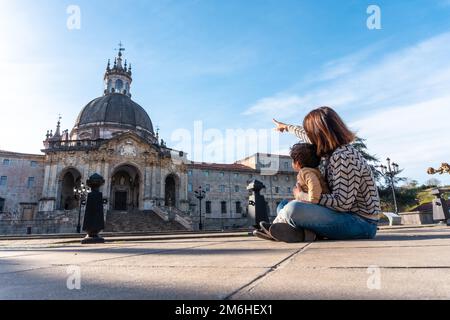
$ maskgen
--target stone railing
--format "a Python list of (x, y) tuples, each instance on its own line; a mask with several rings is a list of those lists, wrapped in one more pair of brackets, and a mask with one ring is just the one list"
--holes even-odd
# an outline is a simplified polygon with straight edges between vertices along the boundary
[(50, 151), (58, 150), (59, 151), (66, 151), (89, 150), (94, 150), (98, 149), (105, 140), (101, 139), (96, 140), (72, 140), (50, 141), (45, 141), (45, 150)]
[(169, 214), (168, 212), (164, 211), (161, 207), (155, 206), (152, 209), (152, 211), (156, 213), (161, 219), (167, 222), (168, 221), (170, 221)]
[[(154, 208), (158, 208), (161, 213), (164, 212), (168, 218), (167, 222), (168, 221), (175, 221), (182, 225), (189, 230), (193, 230), (192, 224), (192, 220), (190, 216), (182, 211), (175, 207), (171, 207), (165, 206), (163, 207), (156, 207)], [(154, 212), (161, 216), (155, 209)]]

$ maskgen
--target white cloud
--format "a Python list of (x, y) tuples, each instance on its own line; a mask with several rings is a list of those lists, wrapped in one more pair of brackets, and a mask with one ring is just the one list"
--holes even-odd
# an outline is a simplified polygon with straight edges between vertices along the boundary
[[(398, 51), (381, 55), (375, 50), (363, 50), (361, 54), (356, 53), (326, 64), (316, 79), (316, 85), (308, 92), (282, 92), (271, 97), (262, 98), (246, 110), (245, 115), (259, 116), (265, 120), (273, 118), (299, 123), (308, 111), (317, 106), (328, 105), (333, 107), (342, 114), (347, 121), (351, 121), (362, 137), (368, 139), (369, 148), (380, 155), (396, 157), (397, 161), (402, 163), (410, 177), (423, 180), (427, 178), (423, 171), (429, 166), (450, 160), (450, 140), (443, 139), (447, 131), (450, 114), (450, 58), (450, 33), (444, 33)], [(374, 52), (378, 54), (369, 58), (369, 54)], [(312, 82), (309, 78), (304, 82)]]
[[(430, 178), (426, 173), (427, 168), (432, 166), (437, 167), (443, 162), (448, 162), (450, 158), (450, 141), (447, 137), (450, 117), (450, 95), (412, 105), (395, 107), (363, 118), (351, 123), (352, 128), (357, 130), (359, 135), (368, 139), (370, 151), (378, 156), (382, 162), (389, 157), (400, 164), (405, 170), (403, 175), (424, 181)], [(450, 177), (441, 176), (440, 180), (450, 183)]]

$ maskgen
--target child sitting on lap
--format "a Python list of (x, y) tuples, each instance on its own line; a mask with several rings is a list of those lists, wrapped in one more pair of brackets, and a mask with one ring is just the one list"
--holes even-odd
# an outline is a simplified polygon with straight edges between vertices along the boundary
[[(294, 145), (291, 149), (290, 155), (292, 159), (292, 166), (296, 172), (298, 171), (296, 187), (295, 187), (299, 192), (294, 193), (298, 195), (294, 200), (316, 204), (319, 203), (322, 194), (330, 192), (327, 184), (325, 180), (322, 176), (318, 168), (320, 163), (320, 159), (317, 155), (316, 147), (312, 144), (304, 143), (299, 143)], [(273, 223), (287, 223), (283, 216), (282, 208)], [(282, 206), (286, 205), (289, 201), (285, 201), (280, 205)]]

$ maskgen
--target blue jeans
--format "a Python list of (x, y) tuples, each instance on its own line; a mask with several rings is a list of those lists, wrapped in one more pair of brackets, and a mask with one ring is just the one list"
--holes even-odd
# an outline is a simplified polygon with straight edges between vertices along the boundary
[(313, 231), (319, 236), (333, 240), (370, 239), (375, 238), (377, 231), (377, 222), (370, 221), (353, 213), (344, 213), (338, 212), (320, 205), (313, 204), (296, 201), (290, 201), (284, 200), (276, 209), (280, 219), (284, 220), (294, 227), (307, 229)]

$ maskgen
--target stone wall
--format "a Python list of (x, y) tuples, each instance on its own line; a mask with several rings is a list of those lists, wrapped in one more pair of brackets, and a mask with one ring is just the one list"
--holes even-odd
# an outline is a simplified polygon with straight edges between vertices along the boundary
[[(28, 220), (17, 219), (13, 216), (9, 214), (3, 215), (0, 219), (0, 235), (25, 235), (30, 233), (33, 234), (54, 234), (75, 233), (78, 222), (78, 210), (73, 210), (69, 211), (57, 211), (50, 214), (42, 212), (37, 213), (34, 220)], [(84, 218), (84, 212), (82, 209), (81, 216), (81, 226)]]
[(1, 210), (0, 215), (8, 214), (14, 216), (14, 219), (20, 219), (31, 220), (36, 216), (38, 204), (41, 195), (44, 178), (44, 156), (24, 154), (10, 152), (0, 151), (0, 177), (6, 177), (6, 185), (0, 185), (0, 197), (4, 202), (3, 210)]

